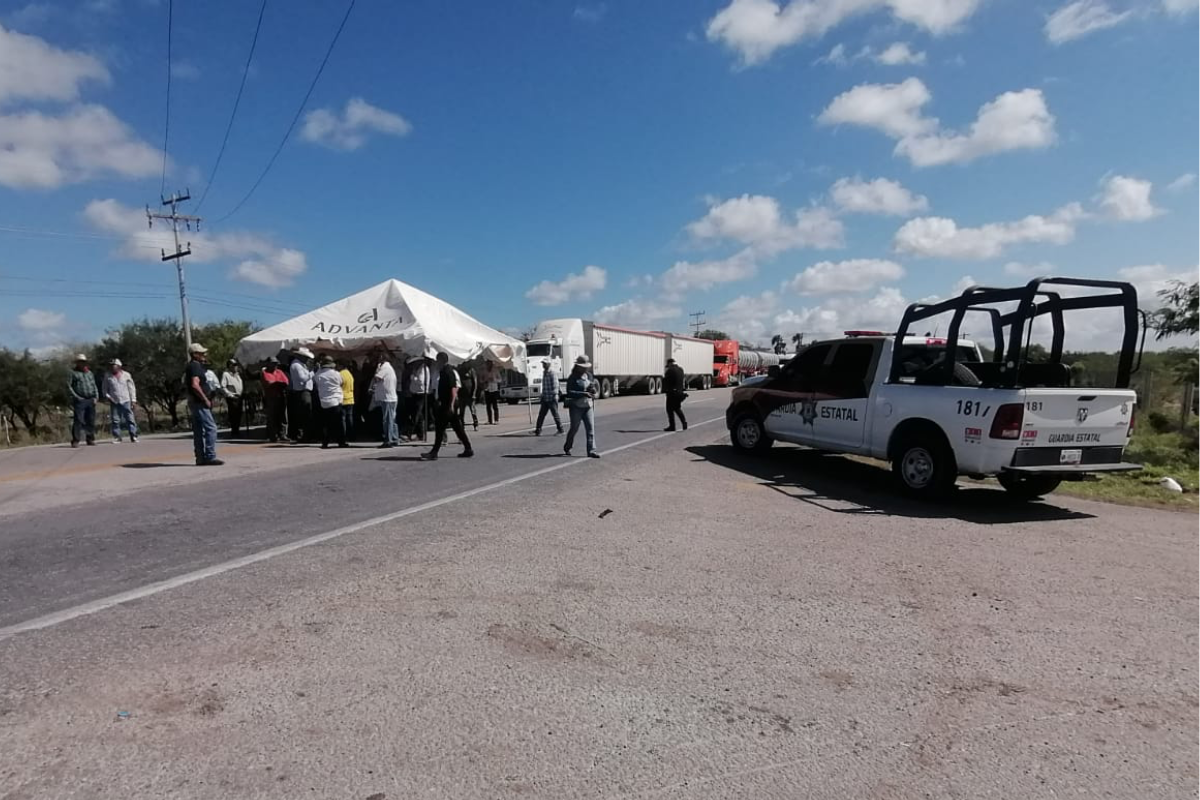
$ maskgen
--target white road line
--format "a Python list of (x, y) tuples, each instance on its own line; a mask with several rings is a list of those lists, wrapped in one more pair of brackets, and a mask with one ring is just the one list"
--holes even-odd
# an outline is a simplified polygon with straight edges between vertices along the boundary
[[(446, 497), (356, 523), (174, 577), (5, 627), (0, 629), (0, 641), (21, 633), (43, 629), (205, 579), (376, 526), (574, 466), (591, 461), (586, 458), (573, 458), (550, 466)], [(677, 434), (665, 432), (601, 452), (610, 455)], [(724, 419), (724, 415), (691, 425), (689, 429), (701, 427)]]

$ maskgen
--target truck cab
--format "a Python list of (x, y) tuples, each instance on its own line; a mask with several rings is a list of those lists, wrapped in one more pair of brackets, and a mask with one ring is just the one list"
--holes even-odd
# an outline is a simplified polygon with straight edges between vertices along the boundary
[[(1017, 289), (968, 289), (961, 297), (939, 304), (910, 306), (897, 333), (851, 331), (842, 339), (815, 342), (763, 382), (735, 390), (726, 418), (735, 448), (759, 452), (778, 440), (830, 451), (865, 455), (890, 461), (903, 489), (915, 495), (936, 495), (952, 487), (957, 475), (996, 476), (1007, 490), (1030, 499), (1053, 490), (1063, 479), (1080, 479), (1093, 472), (1139, 469), (1121, 460), (1133, 423), (1136, 395), (1128, 386), (1137, 347), (1138, 314), (1134, 287), (1122, 283), (1059, 278), (1037, 280)], [(1124, 336), (1116, 389), (1072, 388), (1070, 369), (1062, 363), (1062, 311), (1105, 307), (1121, 308), (1129, 328)], [(1030, 362), (1022, 336), (1032, 318), (1048, 316), (1054, 328), (1048, 362)], [(982, 310), (990, 316), (994, 337), (991, 360), (986, 360), (974, 340), (958, 335), (966, 312)], [(947, 337), (909, 335), (910, 326), (946, 312), (953, 317)], [(1095, 296), (1062, 296), (1061, 287), (1110, 290)], [(1002, 313), (995, 305), (1017, 307)]]

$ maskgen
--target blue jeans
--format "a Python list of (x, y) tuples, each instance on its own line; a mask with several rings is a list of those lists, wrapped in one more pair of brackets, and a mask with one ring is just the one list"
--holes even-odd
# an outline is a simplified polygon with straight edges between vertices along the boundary
[(557, 430), (560, 434), (563, 429), (562, 423), (558, 409), (556, 400), (547, 401), (542, 399), (536, 425), (536, 433), (540, 434), (547, 414), (551, 414), (556, 425)]
[(191, 409), (191, 419), (195, 458), (198, 463), (213, 461), (216, 457), (217, 427), (210, 408), (194, 405)]
[(75, 398), (73, 402), (72, 444), (77, 444), (83, 434), (88, 442), (93, 442), (95, 438), (95, 408), (96, 402), (95, 398)]
[(110, 411), (111, 430), (114, 438), (120, 438), (121, 428), (125, 427), (128, 431), (132, 440), (138, 436), (138, 429), (131, 403), (112, 403)]
[(382, 411), (382, 434), (383, 442), (387, 444), (398, 444), (399, 438), (396, 422), (396, 415), (397, 403), (393, 401), (392, 402), (384, 401), (379, 403)]
[(581, 423), (585, 429), (587, 450), (589, 454), (595, 452), (594, 425), (594, 413), (592, 408), (578, 408), (571, 404), (569, 408), (570, 424), (564, 448), (565, 451), (570, 451), (573, 446), (576, 433)]

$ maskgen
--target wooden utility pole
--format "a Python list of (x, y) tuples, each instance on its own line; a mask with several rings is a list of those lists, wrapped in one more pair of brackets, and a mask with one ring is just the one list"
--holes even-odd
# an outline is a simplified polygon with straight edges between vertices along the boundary
[(694, 335), (698, 336), (706, 322), (704, 315), (707, 312), (703, 311), (691, 312), (689, 315), (690, 319), (689, 326), (694, 329)]
[(186, 245), (186, 249), (180, 244), (179, 227), (182, 222), (190, 232), (193, 222), (199, 232), (202, 217), (178, 214), (178, 204), (190, 200), (190, 192), (186, 191), (181, 194), (176, 192), (169, 198), (161, 198), (163, 207), (170, 206), (170, 214), (151, 212), (147, 205), (146, 210), (148, 225), (152, 228), (154, 219), (171, 221), (175, 249), (171, 255), (162, 250), (162, 261), (174, 261), (177, 271), (181, 309), (182, 324), (186, 347), (190, 350), (192, 344), (190, 318), (185, 285), (183, 258), (191, 254), (190, 241)]

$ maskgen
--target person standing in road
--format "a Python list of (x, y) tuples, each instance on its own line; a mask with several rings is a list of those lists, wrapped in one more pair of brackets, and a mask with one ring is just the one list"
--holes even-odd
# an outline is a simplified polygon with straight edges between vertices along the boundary
[(110, 364), (110, 371), (105, 377), (103, 385), (104, 395), (110, 406), (110, 425), (114, 443), (120, 443), (122, 426), (128, 431), (131, 443), (138, 443), (138, 430), (134, 415), (137, 400), (136, 387), (131, 375), (123, 369), (123, 365), (120, 359), (113, 359)]
[(587, 455), (592, 458), (601, 458), (595, 447), (593, 402), (598, 392), (598, 384), (590, 373), (591, 363), (586, 355), (581, 355), (576, 360), (575, 365), (567, 381), (566, 391), (570, 420), (570, 424), (563, 452), (570, 457), (576, 433), (581, 423), (584, 427), (586, 436)]
[(268, 359), (261, 374), (268, 440), (273, 443), (278, 442), (284, 435), (289, 377), (281, 368), (279, 359), (273, 356)]
[(220, 380), (221, 390), (225, 398), (231, 435), (234, 439), (240, 437), (243, 408), (244, 385), (239, 362), (235, 359), (229, 359)]
[(489, 425), (498, 424), (500, 420), (499, 411), (499, 403), (501, 376), (501, 372), (494, 362), (486, 361), (482, 378), (485, 399), (486, 411)]
[(68, 387), (72, 400), (73, 413), (71, 447), (78, 448), (82, 434), (88, 446), (95, 446), (95, 409), (98, 391), (94, 376), (89, 368), (87, 356), (79, 353), (75, 359), (74, 366), (69, 376)]
[(409, 391), (408, 399), (409, 403), (408, 413), (410, 417), (410, 432), (422, 441), (426, 439), (431, 408), (429, 403), (429, 399), (432, 391), (431, 380), (431, 372), (428, 359), (421, 356), (410, 359), (410, 374), (408, 387)]
[(355, 402), (354, 388), (355, 384), (355, 378), (352, 370), (353, 362), (343, 360), (337, 363), (342, 384), (342, 392), (341, 415), (345, 438), (348, 442), (353, 439)]
[(190, 358), (185, 374), (185, 383), (188, 393), (188, 402), (191, 421), (196, 466), (221, 466), (224, 462), (216, 457), (217, 428), (212, 412), (212, 399), (207, 391), (206, 376), (207, 348), (198, 343), (193, 343), (189, 349)]
[(322, 449), (328, 449), (331, 436), (336, 437), (339, 448), (348, 447), (343, 421), (342, 406), (343, 396), (342, 377), (332, 357), (325, 355), (320, 358), (318, 371), (314, 380), (316, 392), (323, 419), (321, 425)]
[(469, 458), (474, 455), (472, 447), (461, 420), (457, 412), (458, 394), (460, 390), (460, 379), (457, 371), (449, 365), (449, 355), (443, 352), (437, 355), (436, 364), (436, 381), (434, 398), (435, 436), (433, 447), (430, 452), (420, 455), (425, 460), (437, 460), (440, 450), (446, 439), (446, 428), (450, 426), (465, 449), (459, 454), (459, 458)]
[(551, 362), (547, 360), (542, 360), (543, 372), (541, 387), (540, 406), (535, 431), (535, 436), (540, 436), (545, 418), (548, 413), (552, 415), (556, 426), (556, 433), (561, 435), (564, 431), (558, 408), (558, 380), (551, 368)]
[(309, 417), (312, 403), (313, 375), (306, 363), (306, 359), (311, 358), (312, 353), (303, 347), (292, 350), (289, 371), (288, 416), (289, 420), (288, 437), (294, 442), (302, 442), (309, 429)]
[(477, 432), (479, 425), (476, 409), (476, 397), (478, 385), (478, 378), (472, 361), (465, 361), (457, 367), (461, 383), (458, 393), (458, 415), (465, 428), (465, 417), (468, 409), (472, 418), (473, 429)]
[(393, 448), (397, 446), (399, 437), (396, 420), (396, 409), (398, 400), (396, 372), (389, 360), (386, 352), (380, 352), (379, 361), (371, 385), (374, 402), (380, 407), (382, 414), (382, 443), (379, 448)]
[(682, 404), (687, 395), (685, 391), (685, 374), (673, 358), (668, 358), (663, 380), (663, 390), (666, 396), (666, 409), (669, 425), (664, 430), (668, 432), (676, 431), (676, 415), (681, 425), (683, 430), (687, 430), (688, 425), (682, 409)]

